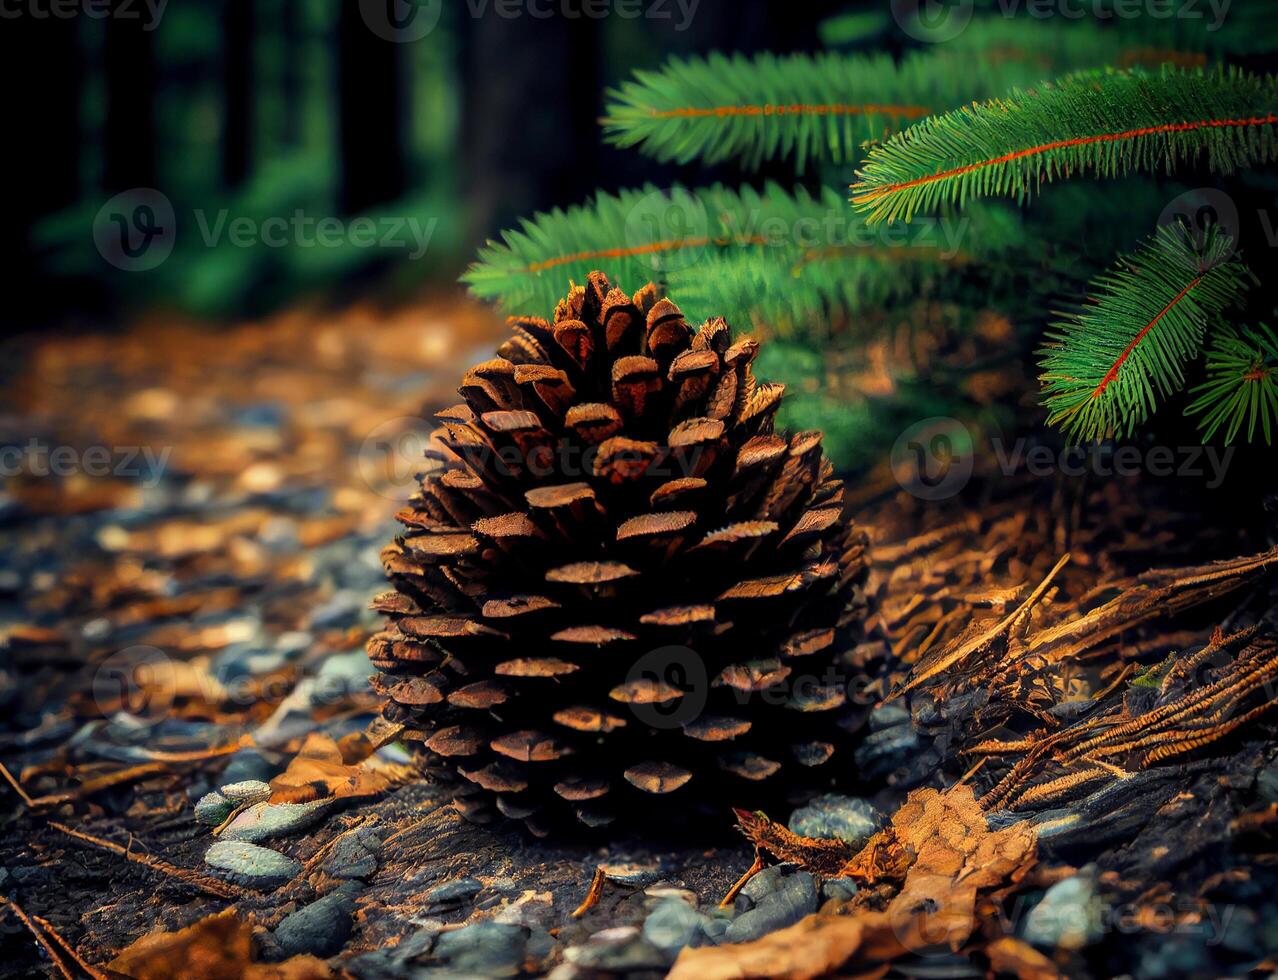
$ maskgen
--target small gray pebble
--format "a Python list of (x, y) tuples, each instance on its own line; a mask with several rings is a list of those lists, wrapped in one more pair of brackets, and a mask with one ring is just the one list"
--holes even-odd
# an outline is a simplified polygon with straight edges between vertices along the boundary
[(445, 961), (453, 972), (488, 977), (516, 977), (521, 971), (530, 930), (524, 926), (486, 921), (481, 921), (450, 932), (441, 933), (432, 952), (433, 959)]
[(793, 924), (816, 911), (818, 903), (816, 884), (811, 874), (803, 871), (796, 871), (783, 878), (779, 888), (771, 891), (761, 898), (754, 907), (741, 914), (729, 925), (724, 935), (726, 941), (732, 943), (749, 941)]
[(481, 881), (472, 877), (468, 877), (444, 883), (433, 888), (422, 898), (426, 906), (455, 906), (463, 903), (475, 897), (484, 887)]
[(234, 809), (236, 804), (224, 797), (221, 793), (214, 791), (203, 796), (195, 805), (195, 816), (197, 821), (203, 824), (211, 826), (217, 826), (223, 823)]
[(1269, 803), (1278, 802), (1278, 759), (1261, 770), (1257, 778), (1257, 788), (1261, 799)]
[(1062, 880), (1049, 887), (1040, 902), (1030, 910), (1022, 928), (1022, 938), (1033, 945), (1049, 949), (1058, 948), (1079, 949), (1096, 941), (1101, 935), (1101, 911), (1094, 881), (1089, 874), (1082, 873)]
[(788, 825), (790, 830), (802, 836), (843, 840), (859, 848), (882, 827), (883, 819), (871, 804), (862, 799), (836, 794), (826, 794), (813, 799), (804, 806), (794, 811)]
[(672, 962), (680, 949), (691, 943), (700, 931), (702, 917), (685, 900), (675, 897), (662, 900), (655, 910), (647, 916), (642, 928), (642, 936), (648, 943), (667, 954)]
[(735, 904), (736, 913), (745, 912), (754, 907), (769, 895), (780, 887), (785, 877), (798, 871), (797, 865), (790, 863), (768, 866), (753, 876), (739, 892)]
[(564, 951), (565, 961), (573, 967), (583, 970), (611, 973), (624, 973), (647, 970), (652, 971), (668, 969), (669, 962), (666, 954), (643, 939), (639, 929), (633, 926), (608, 928), (592, 935), (585, 943), (570, 947)]
[(910, 722), (910, 712), (898, 701), (881, 705), (873, 709), (869, 715), (868, 722), (871, 731), (879, 731)]
[(285, 917), (274, 930), (274, 937), (281, 959), (303, 954), (326, 958), (339, 952), (350, 934), (355, 906), (354, 896), (359, 889), (348, 882), (335, 891)]
[(836, 900), (842, 902), (848, 901), (858, 893), (858, 886), (852, 878), (830, 878), (822, 881), (822, 901)]
[(271, 794), (271, 789), (268, 783), (258, 780), (248, 780), (224, 785), (220, 788), (221, 794), (227, 799), (237, 804), (253, 803), (267, 800)]
[(290, 881), (302, 871), (302, 865), (297, 861), (271, 849), (244, 842), (216, 841), (205, 853), (204, 860), (209, 866), (224, 872), (237, 883), (262, 890), (273, 890)]
[(327, 799), (304, 803), (256, 803), (240, 813), (222, 833), (223, 840), (254, 842), (287, 835), (307, 828), (320, 819), (332, 806), (333, 800)]

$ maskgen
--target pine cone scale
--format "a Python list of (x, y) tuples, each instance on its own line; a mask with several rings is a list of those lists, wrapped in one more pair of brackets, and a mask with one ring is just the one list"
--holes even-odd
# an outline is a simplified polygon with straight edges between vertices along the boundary
[(382, 556), (394, 590), (373, 603), (390, 621), (368, 644), (388, 718), (402, 722), (456, 782), (459, 809), (474, 820), (500, 813), (542, 833), (563, 815), (600, 827), (647, 798), (726, 807), (804, 771), (823, 772), (840, 756), (839, 720), (848, 707), (842, 692), (798, 688), (798, 673), (828, 670), (841, 648), (838, 638), (855, 621), (865, 565), (864, 536), (842, 518), (841, 487), (822, 455), (819, 433), (776, 434), (772, 429), (783, 386), (756, 383), (750, 368), (759, 344), (732, 338), (726, 323), (714, 319), (694, 333), (674, 303), (649, 287), (630, 297), (596, 273), (557, 307), (554, 323), (520, 318), (496, 357), (465, 372), (461, 404), (442, 412), (429, 457), (437, 465), (399, 518), (406, 531)]

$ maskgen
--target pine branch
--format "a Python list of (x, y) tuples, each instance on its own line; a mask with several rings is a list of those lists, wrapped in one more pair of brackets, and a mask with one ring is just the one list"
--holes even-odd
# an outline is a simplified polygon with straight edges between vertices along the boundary
[(831, 316), (918, 295), (957, 265), (990, 263), (1002, 255), (1015, 255), (1020, 266), (1031, 245), (1019, 216), (1004, 207), (980, 209), (950, 221), (922, 223), (912, 228), (870, 230), (833, 189), (814, 196), (801, 189), (791, 193), (771, 183), (763, 190), (731, 190), (719, 185), (698, 190), (645, 188), (598, 194), (590, 204), (538, 214), (503, 235), (502, 243), (490, 242), (463, 278), (477, 297), (497, 301), (509, 313), (547, 316), (569, 281), (583, 282), (590, 271), (601, 268), (615, 281), (630, 284), (654, 280), (671, 292), (691, 318), (721, 315), (739, 325), (766, 323), (777, 333), (825, 334)]
[(1261, 324), (1254, 329), (1244, 328), (1241, 333), (1229, 328), (1223, 329), (1215, 336), (1206, 356), (1207, 381), (1190, 391), (1199, 396), (1186, 409), (1186, 415), (1201, 414), (1200, 427), (1204, 441), (1211, 439), (1221, 427), (1225, 426), (1225, 444), (1231, 444), (1245, 421), (1247, 425), (1247, 441), (1253, 442), (1258, 420), (1263, 431), (1265, 443), (1270, 444), (1274, 421), (1278, 416), (1278, 337), (1267, 325)]
[(1088, 304), (1048, 329), (1049, 344), (1041, 350), (1041, 378), (1050, 424), (1060, 426), (1071, 438), (1087, 440), (1132, 433), (1155, 409), (1158, 402), (1184, 386), (1183, 365), (1197, 354), (1207, 325), (1247, 289), (1249, 273), (1241, 261), (1232, 257), (1232, 239), (1211, 229), (1200, 241), (1179, 225), (1165, 227), (1093, 282)]
[(1009, 196), (1022, 201), (1047, 181), (1082, 173), (1108, 178), (1134, 172), (1174, 171), (1179, 165), (1203, 159), (1213, 172), (1226, 173), (1278, 158), (1278, 83), (1273, 76), (1256, 77), (1233, 69), (1182, 71), (1164, 68), (1159, 74), (1140, 70), (1081, 73), (1040, 87), (924, 120), (871, 152), (853, 185), (852, 201), (870, 222), (911, 216), (921, 210), (989, 195)]
[[(641, 71), (612, 93), (604, 122), (607, 140), (666, 161), (720, 163), (728, 160), (753, 169), (770, 159), (791, 158), (801, 173), (810, 161), (849, 163), (861, 158), (863, 144), (922, 117), (1079, 69), (1170, 63), (1185, 66), (1203, 65), (1207, 58), (1202, 41), (1187, 44), (1167, 31), (1159, 34), (1160, 45), (1145, 37), (1138, 46), (1126, 32), (1102, 29), (1096, 21), (1044, 24), (1033, 20), (995, 17), (976, 21), (950, 42), (906, 53), (899, 63), (883, 54), (769, 55), (672, 59), (658, 71)], [(867, 20), (886, 18), (881, 10)]]

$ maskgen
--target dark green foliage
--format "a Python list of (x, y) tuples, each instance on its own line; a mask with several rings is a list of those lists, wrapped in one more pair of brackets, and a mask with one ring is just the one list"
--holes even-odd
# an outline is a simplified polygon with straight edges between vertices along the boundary
[(945, 44), (907, 53), (899, 62), (885, 54), (768, 55), (672, 59), (657, 71), (641, 71), (612, 93), (604, 122), (607, 140), (665, 161), (718, 163), (730, 160), (752, 169), (771, 159), (790, 159), (801, 173), (812, 162), (853, 163), (862, 157), (864, 141), (879, 139), (921, 117), (1039, 82), (1043, 77), (1130, 59), (1144, 64), (1184, 54), (1176, 49), (1134, 48), (1123, 33), (1101, 30), (1095, 22), (1071, 22), (1043, 30), (1042, 25), (998, 19), (971, 24), (963, 34)]
[(548, 315), (569, 279), (580, 283), (595, 268), (620, 281), (655, 281), (662, 284), (691, 318), (723, 316), (738, 327), (765, 325), (774, 332), (813, 339), (829, 335), (832, 318), (913, 297), (957, 266), (986, 262), (1011, 253), (1022, 255), (1029, 246), (1020, 217), (1002, 208), (988, 207), (951, 219), (920, 224), (914, 228), (870, 229), (832, 188), (815, 196), (801, 189), (791, 193), (771, 183), (761, 192), (746, 188), (736, 192), (720, 185), (696, 190), (644, 188), (600, 195), (587, 205), (538, 214), (503, 236), (503, 243), (490, 243), (463, 277), (477, 296), (498, 301), (507, 311)]
[(1206, 356), (1206, 381), (1190, 391), (1199, 396), (1185, 409), (1188, 415), (1201, 414), (1200, 427), (1204, 440), (1211, 440), (1223, 426), (1225, 443), (1232, 443), (1246, 421), (1246, 440), (1254, 441), (1258, 420), (1266, 442), (1269, 446), (1274, 422), (1278, 415), (1278, 338), (1269, 326), (1261, 324), (1254, 328), (1223, 329), (1216, 334)]
[(1111, 177), (1133, 172), (1171, 172), (1184, 163), (1204, 162), (1213, 172), (1228, 173), (1278, 157), (1278, 81), (1229, 69), (1151, 72), (1136, 70), (1079, 73), (1049, 84), (924, 120), (873, 151), (859, 171), (851, 200), (872, 222), (903, 217), (947, 203), (991, 195), (1009, 196), (1022, 202), (1045, 182), (1081, 174)]
[(1206, 330), (1247, 286), (1248, 272), (1242, 262), (1232, 256), (1233, 243), (1227, 236), (1210, 231), (1200, 242), (1178, 224), (1163, 228), (1090, 285), (1088, 304), (1050, 327), (1040, 366), (1049, 424), (1059, 425), (1072, 439), (1085, 440), (1129, 434), (1155, 410), (1158, 402), (1184, 386), (1184, 365), (1197, 354)]

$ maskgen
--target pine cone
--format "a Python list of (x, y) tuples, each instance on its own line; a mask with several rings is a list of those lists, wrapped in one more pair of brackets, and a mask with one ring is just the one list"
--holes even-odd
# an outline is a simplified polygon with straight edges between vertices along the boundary
[(401, 724), (456, 781), (458, 806), (472, 820), (491, 819), (492, 807), (541, 834), (569, 813), (591, 827), (660, 807), (667, 816), (712, 810), (721, 821), (730, 806), (777, 796), (758, 791), (829, 785), (832, 772), (852, 769), (839, 723), (850, 712), (837, 659), (860, 616), (866, 537), (842, 516), (842, 489), (814, 431), (783, 437), (772, 430), (784, 386), (756, 382), (750, 368), (759, 344), (747, 338), (733, 343), (727, 323), (716, 317), (694, 333), (676, 306), (649, 285), (631, 298), (596, 273), (558, 305), (553, 322), (514, 318), (498, 357), (470, 368), (459, 389), (464, 402), (443, 412), (428, 455), (436, 465), (399, 519), (408, 530), (381, 555), (394, 589), (373, 603), (390, 621), (367, 645), (388, 719)]

